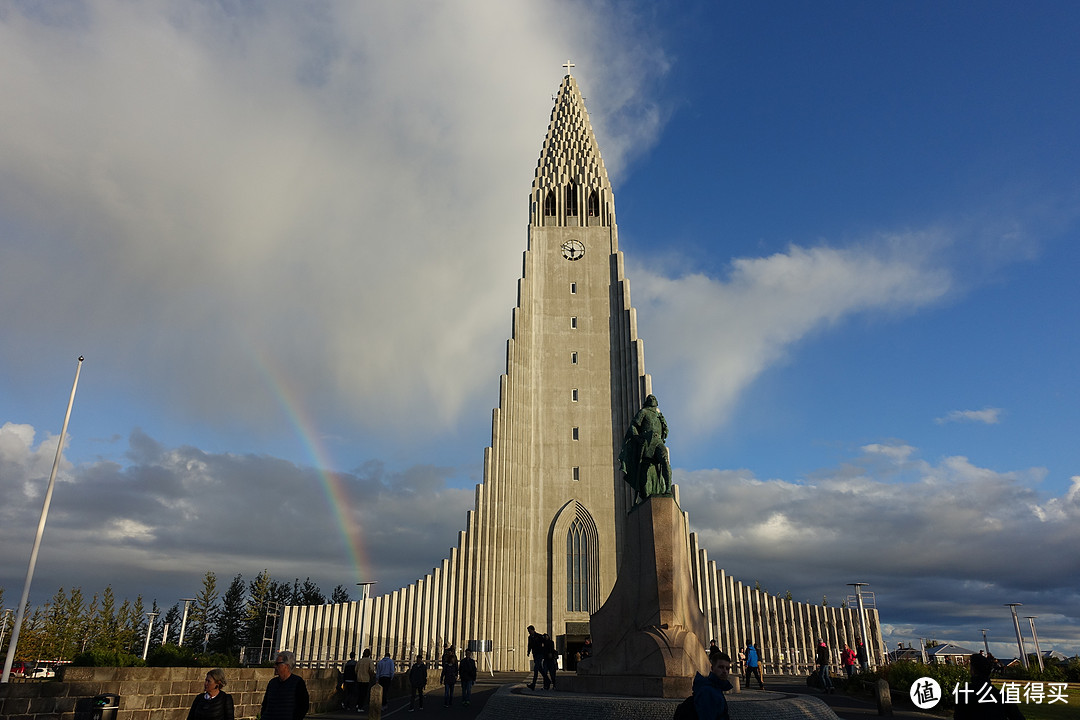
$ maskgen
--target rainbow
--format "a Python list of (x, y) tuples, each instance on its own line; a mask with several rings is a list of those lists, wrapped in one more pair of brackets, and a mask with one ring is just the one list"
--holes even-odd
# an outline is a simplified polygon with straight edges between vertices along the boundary
[(358, 583), (371, 577), (371, 565), (362, 541), (362, 536), (347, 496), (341, 475), (328, 469), (333, 466), (330, 454), (321, 440), (315, 425), (302, 401), (286, 381), (284, 374), (269, 364), (266, 359), (268, 353), (253, 353), (254, 362), (267, 385), (272, 391), (290, 424), (300, 439), (305, 451), (310, 458), (324, 492), (329, 507), (334, 516)]

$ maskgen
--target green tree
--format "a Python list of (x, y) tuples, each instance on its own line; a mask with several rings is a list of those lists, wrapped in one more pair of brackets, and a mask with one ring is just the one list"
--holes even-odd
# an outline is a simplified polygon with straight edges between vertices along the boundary
[(212, 644), (215, 651), (233, 656), (237, 654), (240, 647), (244, 644), (245, 630), (245, 588), (241, 574), (237, 574), (233, 579), (222, 598), (220, 614), (217, 619), (217, 633)]
[(63, 643), (63, 637), (68, 623), (64, 611), (68, 601), (67, 594), (62, 586), (44, 607), (43, 618), (42, 636), (37, 654), (40, 659), (63, 659), (61, 655)]
[(218, 602), (220, 594), (217, 588), (216, 573), (209, 571), (204, 575), (202, 588), (197, 594), (189, 616), (189, 624), (192, 630), (189, 642), (189, 646), (200, 648), (209, 636), (214, 634), (219, 613)]
[(79, 653), (85, 652), (91, 648), (98, 631), (97, 622), (100, 602), (97, 593), (95, 593), (85, 611), (79, 647)]
[[(117, 610), (115, 616), (113, 633), (106, 646), (109, 651), (119, 654), (121, 653), (132, 654), (138, 633), (138, 618), (135, 613), (132, 603), (125, 598)], [(138, 602), (141, 608), (141, 595)]]
[(20, 635), (20, 639), (16, 651), (15, 660), (35, 660), (40, 658), (45, 640), (45, 626), (47, 618), (48, 606), (31, 609), (28, 603), (24, 614), (24, 623)]
[(142, 595), (140, 593), (132, 603), (125, 599), (118, 614), (118, 642), (121, 651), (128, 654), (141, 656), (147, 625)]
[(65, 659), (69, 659), (81, 651), (82, 644), (86, 633), (86, 626), (88, 621), (87, 612), (87, 607), (81, 588), (73, 588), (68, 597), (63, 612), (69, 621), (64, 637), (60, 655)]
[(93, 621), (95, 636), (91, 643), (90, 650), (110, 651), (115, 649), (118, 626), (114, 592), (109, 584), (103, 592), (97, 614)]
[(244, 618), (246, 645), (250, 648), (259, 648), (262, 644), (263, 632), (266, 615), (266, 604), (271, 598), (274, 584), (268, 571), (264, 569), (249, 584), (249, 591)]
[(350, 602), (350, 597), (347, 589), (341, 583), (333, 589), (331, 596), (331, 603), (338, 604)]
[(300, 592), (299, 597), (294, 597), (290, 604), (299, 605), (317, 605), (326, 604), (326, 599), (318, 585), (308, 577), (300, 587)]
[(165, 643), (178, 644), (182, 620), (182, 611), (179, 603), (176, 603), (165, 613), (163, 629), (167, 625), (168, 631), (166, 635), (164, 629), (163, 634), (165, 638)]
[(8, 613), (4, 613), (4, 604), (3, 600), (4, 594), (4, 588), (0, 585), (0, 633), (3, 637), (3, 641), (0, 645), (0, 657), (6, 657), (6, 651), (11, 632), (10, 626), (13, 622), (14, 612)]

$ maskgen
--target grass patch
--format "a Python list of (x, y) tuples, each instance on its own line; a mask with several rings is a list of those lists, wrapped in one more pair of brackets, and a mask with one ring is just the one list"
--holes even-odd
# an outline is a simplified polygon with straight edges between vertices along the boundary
[[(1073, 683), (1067, 686), (1067, 704), (1058, 701), (1048, 705), (1048, 699), (1044, 699), (1043, 703), (1022, 702), (1025, 698), (1021, 689), (1021, 702), (1019, 707), (1026, 720), (1074, 720), (1080, 716), (1080, 684)], [(1005, 683), (1015, 683), (1022, 687), (1029, 685), (1032, 681), (1016, 680), (1009, 680), (1005, 681), (993, 680), (994, 685), (1000, 690)], [(1044, 692), (1049, 689), (1050, 682), (1042, 682)]]

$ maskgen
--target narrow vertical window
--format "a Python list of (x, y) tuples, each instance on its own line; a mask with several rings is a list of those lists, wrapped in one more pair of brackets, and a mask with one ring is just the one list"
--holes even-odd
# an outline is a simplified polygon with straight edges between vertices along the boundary
[(544, 205), (544, 214), (547, 216), (552, 216), (556, 215), (556, 196), (553, 190), (552, 190), (547, 193)]
[(599, 205), (598, 194), (596, 190), (593, 190), (590, 194), (588, 199), (587, 210), (589, 217), (595, 217), (599, 215)]
[(572, 282), (571, 284), (570, 282), (570, 293), (572, 294), (576, 294), (576, 282)]
[(571, 329), (576, 329), (577, 327), (577, 317), (575, 316), (570, 318), (570, 323)]
[(573, 612), (582, 612), (588, 610), (588, 558), (589, 552), (588, 537), (581, 519), (577, 517), (571, 525), (567, 534), (567, 601), (566, 610)]
[(572, 181), (566, 186), (565, 197), (566, 216), (578, 216), (578, 196), (576, 183)]
[(578, 389), (574, 388), (576, 389), (572, 389), (572, 402), (578, 402), (579, 397), (578, 393)]
[(576, 466), (572, 468), (572, 477), (574, 481), (580, 481), (580, 468)]
[(573, 427), (572, 430), (572, 439), (575, 441), (579, 440), (579, 428), (577, 427)]
[(571, 355), (571, 364), (577, 364), (578, 362), (578, 353), (576, 352), (572, 352)]

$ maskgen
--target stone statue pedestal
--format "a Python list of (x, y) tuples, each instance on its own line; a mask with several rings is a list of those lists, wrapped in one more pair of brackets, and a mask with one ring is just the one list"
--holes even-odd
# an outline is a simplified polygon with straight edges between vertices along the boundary
[(709, 674), (709, 666), (705, 645), (706, 625), (692, 580), (687, 533), (681, 511), (673, 497), (651, 497), (630, 511), (627, 520), (626, 543), (615, 585), (605, 604), (591, 616), (590, 629), (594, 650), (593, 656), (578, 663), (577, 675), (560, 675), (558, 681), (559, 690), (651, 697), (685, 697), (689, 695), (695, 673)]

